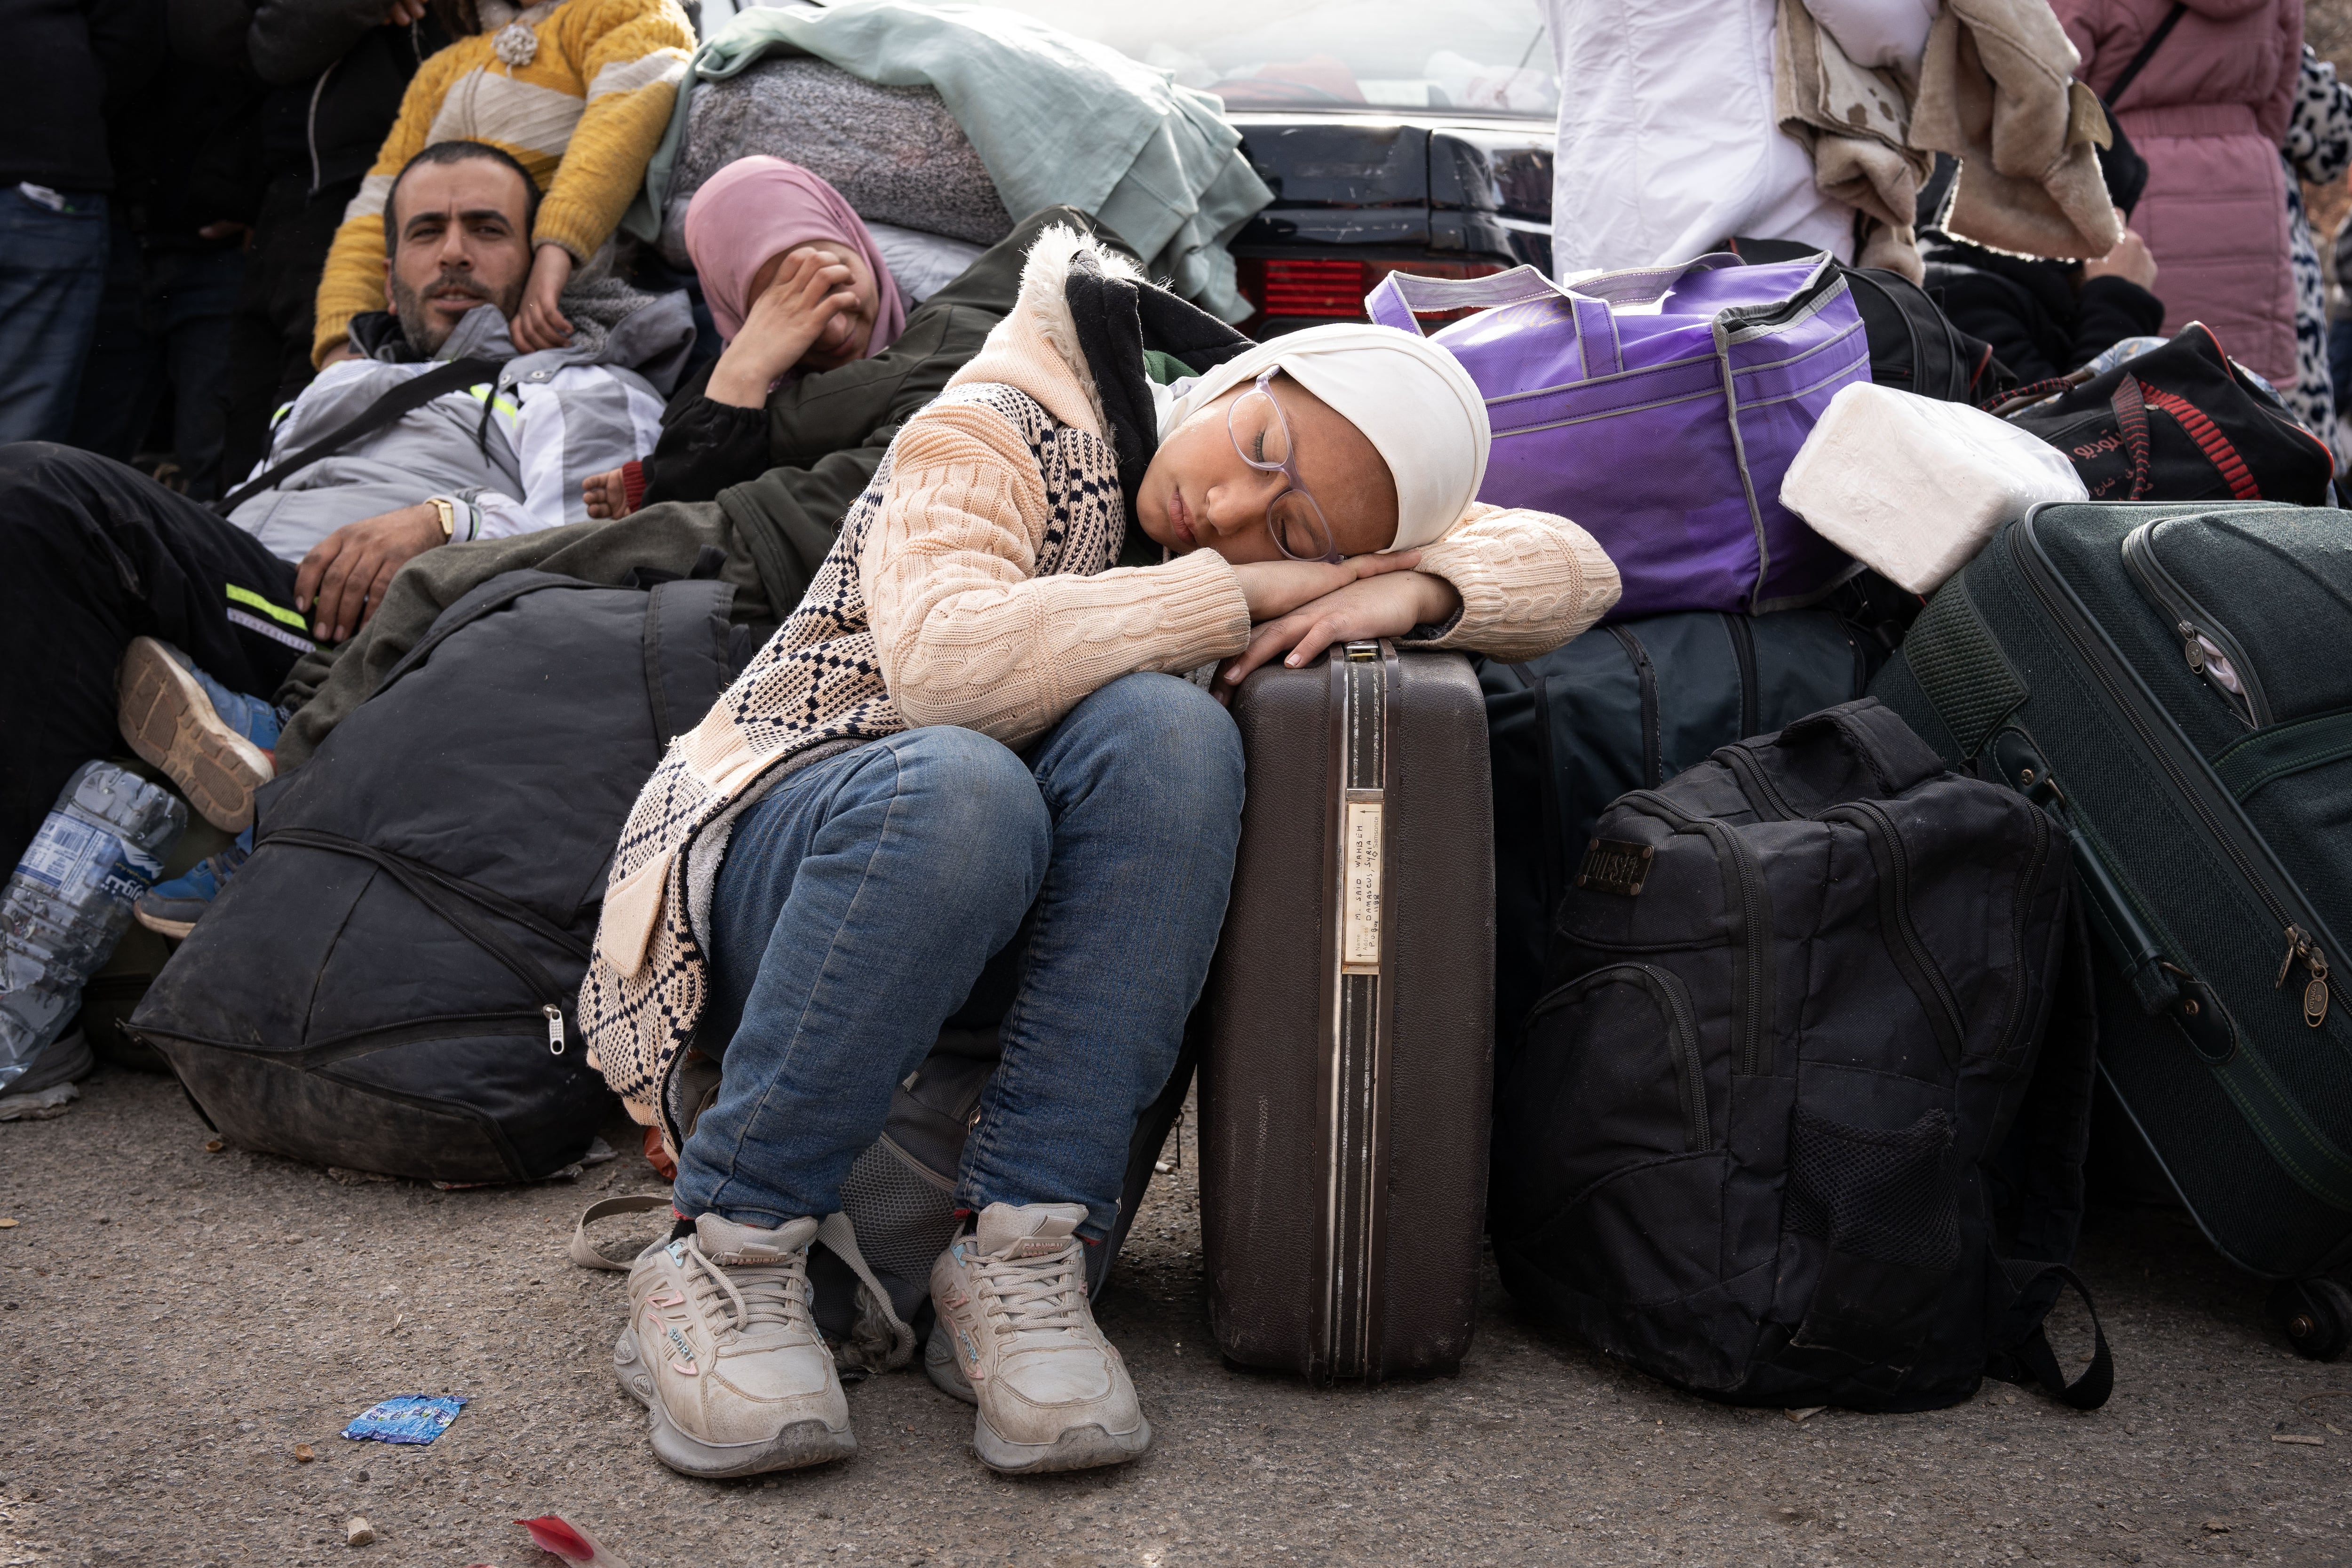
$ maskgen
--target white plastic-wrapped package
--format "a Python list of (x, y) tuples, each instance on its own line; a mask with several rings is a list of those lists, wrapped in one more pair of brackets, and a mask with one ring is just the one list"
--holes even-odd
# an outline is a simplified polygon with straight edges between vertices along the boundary
[(1822, 535), (1908, 591), (1928, 594), (1973, 557), (1999, 527), (2037, 502), (2087, 500), (2086, 488), (2064, 455), (2029, 433), (1975, 408), (1864, 383), (1839, 391), (1788, 468), (1780, 489), (1780, 501)]

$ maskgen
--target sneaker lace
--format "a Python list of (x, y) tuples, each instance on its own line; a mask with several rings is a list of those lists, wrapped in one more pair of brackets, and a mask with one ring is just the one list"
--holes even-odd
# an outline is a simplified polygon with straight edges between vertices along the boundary
[(1031, 1258), (986, 1258), (979, 1260), (978, 1278), (992, 1305), (990, 1315), (999, 1335), (1078, 1330), (1084, 1307), (1085, 1290), (1077, 1264), (1080, 1247), (1075, 1239), (1055, 1253)]
[(712, 1314), (722, 1297), (730, 1306), (732, 1332), (742, 1336), (761, 1330), (814, 1326), (807, 1300), (809, 1289), (804, 1273), (804, 1254), (778, 1264), (738, 1264), (723, 1268), (709, 1258), (694, 1240), (686, 1242), (682, 1255), (691, 1265), (693, 1305), (707, 1317)]

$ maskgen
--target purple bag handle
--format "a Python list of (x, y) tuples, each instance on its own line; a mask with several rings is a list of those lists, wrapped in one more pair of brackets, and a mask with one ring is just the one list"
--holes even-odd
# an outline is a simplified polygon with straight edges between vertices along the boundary
[(1622, 360), (1612, 306), (1644, 303), (1664, 295), (1688, 272), (1737, 262), (1737, 258), (1710, 255), (1676, 264), (1601, 274), (1580, 279), (1571, 288), (1562, 288), (1535, 267), (1525, 265), (1488, 277), (1455, 279), (1391, 271), (1364, 300), (1367, 315), (1378, 324), (1420, 334), (1414, 312), (1494, 308), (1551, 297), (1569, 301), (1576, 326), (1583, 378), (1589, 380), (1622, 372)]
[(1364, 299), (1367, 314), (1375, 323), (1420, 334), (1421, 329), (1414, 311), (1438, 312), (1462, 309), (1485, 309), (1561, 295), (1565, 292), (1539, 269), (1524, 264), (1503, 273), (1479, 278), (1454, 279), (1391, 272)]

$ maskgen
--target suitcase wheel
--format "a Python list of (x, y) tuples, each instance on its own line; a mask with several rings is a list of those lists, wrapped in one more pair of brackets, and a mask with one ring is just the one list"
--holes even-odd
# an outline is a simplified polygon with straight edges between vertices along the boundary
[(2281, 1284), (2271, 1293), (2266, 1309), (2272, 1321), (2301, 1357), (2321, 1362), (2333, 1361), (2352, 1342), (2352, 1291), (2331, 1279), (2316, 1278)]

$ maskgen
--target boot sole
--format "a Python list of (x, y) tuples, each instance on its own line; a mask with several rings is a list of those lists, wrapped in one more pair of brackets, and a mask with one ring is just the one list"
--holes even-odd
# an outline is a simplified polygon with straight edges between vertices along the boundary
[(631, 1329), (624, 1329), (614, 1351), (614, 1372), (623, 1390), (648, 1409), (651, 1441), (656, 1458), (677, 1472), (701, 1479), (724, 1479), (811, 1467), (853, 1457), (857, 1446), (852, 1428), (835, 1429), (814, 1420), (793, 1424), (764, 1444), (724, 1447), (706, 1444), (679, 1430), (655, 1396), (650, 1373), (646, 1372)]
[(1072, 1470), (1128, 1463), (1140, 1457), (1150, 1447), (1152, 1436), (1149, 1419), (1140, 1420), (1137, 1430), (1128, 1434), (1111, 1434), (1095, 1424), (1066, 1430), (1050, 1445), (1024, 1445), (1011, 1443), (998, 1436), (988, 1424), (984, 1415), (976, 1415), (972, 1447), (984, 1464), (1002, 1474), (1028, 1474)]
[(223, 722), (201, 687), (154, 638), (133, 638), (123, 658), (119, 676), (118, 723), (121, 733), (137, 755), (165, 773), (205, 820), (226, 831), (239, 832), (254, 820), (254, 791), (276, 776), (272, 757)]
[(194, 921), (174, 920), (152, 914), (134, 905), (133, 915), (140, 925), (168, 938), (184, 941), (192, 931)]

